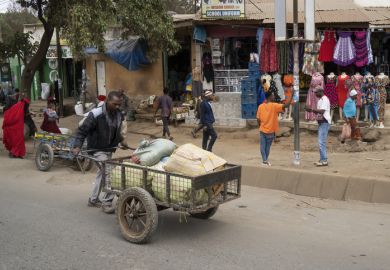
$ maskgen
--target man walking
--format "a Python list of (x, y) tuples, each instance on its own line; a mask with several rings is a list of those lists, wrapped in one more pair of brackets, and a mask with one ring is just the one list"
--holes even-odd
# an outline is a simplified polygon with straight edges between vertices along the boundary
[(279, 113), (284, 112), (285, 108), (289, 107), (291, 103), (293, 94), (285, 104), (281, 104), (275, 103), (275, 96), (273, 91), (269, 91), (265, 93), (266, 98), (266, 102), (260, 105), (257, 112), (257, 118), (259, 126), (260, 136), (260, 150), (263, 162), (262, 164), (266, 166), (271, 166), (271, 163), (269, 161), (269, 156), (272, 143), (275, 137), (275, 133), (279, 128), (278, 117)]
[(318, 99), (317, 108), (313, 109), (306, 107), (305, 110), (309, 112), (313, 112), (317, 114), (318, 130), (318, 140), (320, 155), (320, 161), (314, 164), (319, 167), (328, 166), (327, 151), (328, 132), (329, 132), (331, 120), (330, 113), (330, 103), (329, 98), (325, 96), (322, 88), (318, 86), (314, 91)]
[(171, 135), (169, 128), (169, 121), (173, 108), (173, 103), (172, 98), (168, 95), (169, 91), (169, 89), (165, 87), (163, 90), (164, 95), (158, 98), (158, 106), (155, 112), (155, 117), (159, 109), (161, 109), (161, 114), (163, 125), (163, 135), (164, 139), (167, 135), (169, 140), (173, 140), (173, 136), (172, 138)]
[(208, 89), (205, 93), (204, 98), (200, 106), (200, 124), (204, 126), (203, 131), (202, 149), (212, 152), (213, 145), (214, 145), (217, 139), (217, 134), (215, 130), (214, 129), (213, 124), (215, 120), (212, 108), (210, 102), (213, 98), (213, 92), (209, 90)]
[[(74, 155), (78, 155), (85, 139), (87, 139), (87, 149), (92, 151), (93, 157), (100, 161), (104, 161), (110, 159), (120, 143), (123, 147), (127, 147), (127, 144), (123, 140), (121, 132), (123, 117), (120, 108), (122, 101), (120, 92), (113, 91), (109, 93), (106, 101), (103, 106), (93, 109), (78, 130), (75, 137), (74, 147), (72, 151)], [(91, 196), (88, 201), (88, 206), (93, 207), (101, 207), (101, 202), (98, 197), (102, 187), (103, 171), (98, 163), (98, 170)], [(108, 207), (111, 206), (114, 195), (112, 194), (105, 193), (102, 200), (103, 204)], [(105, 170), (105, 179), (109, 175), (109, 171)], [(136, 157), (132, 157), (133, 162), (137, 162), (139, 161)]]
[(356, 102), (358, 94), (356, 90), (354, 88), (352, 91), (351, 89), (349, 96), (350, 96), (346, 101), (343, 108), (343, 112), (346, 118), (346, 122), (350, 124), (351, 128), (351, 139), (354, 140), (361, 140), (360, 128), (358, 126), (356, 118)]

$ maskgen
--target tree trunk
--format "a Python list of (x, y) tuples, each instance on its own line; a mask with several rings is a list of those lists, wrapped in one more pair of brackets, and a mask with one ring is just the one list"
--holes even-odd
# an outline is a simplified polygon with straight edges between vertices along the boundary
[(27, 98), (31, 98), (31, 88), (33, 80), (35, 73), (38, 69), (46, 57), (47, 51), (50, 45), (51, 40), (54, 32), (54, 28), (50, 26), (47, 26), (43, 35), (39, 46), (37, 51), (30, 61), (26, 64), (22, 74), (21, 83), (21, 90)]

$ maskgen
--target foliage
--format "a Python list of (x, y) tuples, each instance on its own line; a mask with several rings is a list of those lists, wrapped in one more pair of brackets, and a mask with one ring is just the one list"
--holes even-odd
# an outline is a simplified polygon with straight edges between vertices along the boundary
[(195, 13), (195, 2), (197, 2), (197, 0), (162, 0), (162, 2), (167, 10), (169, 11), (173, 11), (179, 14), (190, 14)]
[(6, 42), (11, 39), (13, 38), (15, 32), (23, 32), (23, 25), (26, 24), (31, 24), (38, 23), (38, 21), (36, 17), (27, 10), (23, 9), (25, 10), (15, 11), (9, 11), (6, 13), (0, 14), (0, 24), (2, 36), (3, 41)]

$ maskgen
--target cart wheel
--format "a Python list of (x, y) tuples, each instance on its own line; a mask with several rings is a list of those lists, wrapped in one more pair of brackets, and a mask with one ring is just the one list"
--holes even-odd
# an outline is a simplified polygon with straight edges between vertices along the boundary
[(38, 169), (38, 170), (43, 171), (47, 171), (52, 167), (54, 160), (54, 155), (53, 150), (50, 145), (43, 143), (41, 143), (38, 148), (36, 153), (35, 162)]
[(115, 196), (112, 202), (111, 206), (108, 206), (104, 204), (102, 204), (102, 211), (107, 214), (114, 214), (115, 212), (115, 210), (117, 206), (118, 196)]
[(116, 212), (117, 214), (117, 218), (123, 237), (130, 242), (139, 244), (147, 242), (157, 228), (158, 222), (158, 214), (155, 202), (151, 195), (145, 190), (141, 188), (135, 187), (126, 190), (121, 194), (118, 200)]
[(191, 216), (195, 218), (202, 219), (208, 219), (212, 217), (217, 211), (219, 207), (219, 205), (216, 206), (212, 208), (210, 208), (204, 212), (196, 213), (190, 213)]

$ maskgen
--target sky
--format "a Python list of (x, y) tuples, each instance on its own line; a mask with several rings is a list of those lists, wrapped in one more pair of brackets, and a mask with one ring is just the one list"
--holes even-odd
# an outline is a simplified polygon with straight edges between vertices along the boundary
[(8, 6), (11, 2), (11, 0), (0, 0), (0, 13), (3, 13), (7, 11)]

